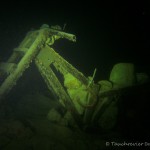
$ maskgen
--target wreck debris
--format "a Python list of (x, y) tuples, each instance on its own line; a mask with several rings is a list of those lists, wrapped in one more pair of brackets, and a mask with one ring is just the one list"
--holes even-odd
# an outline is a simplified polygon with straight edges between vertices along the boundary
[[(6, 63), (1, 63), (0, 66), (1, 76), (3, 76), (0, 87), (0, 101), (4, 100), (5, 96), (10, 91), (27, 68), (29, 68), (31, 62), (34, 60), (35, 63), (48, 88), (55, 96), (59, 101), (62, 106), (67, 110), (66, 114), (72, 115), (79, 127), (84, 129), (88, 126), (97, 125), (104, 130), (108, 130), (114, 127), (116, 123), (117, 118), (118, 114), (118, 103), (120, 96), (123, 92), (131, 89), (135, 87), (138, 83), (141, 84), (148, 81), (148, 76), (145, 74), (136, 74), (134, 66), (132, 63), (119, 63), (114, 66), (110, 74), (109, 80), (104, 80), (94, 83), (94, 78), (96, 73), (96, 69), (95, 69), (92, 77), (87, 78), (79, 71), (69, 63), (62, 57), (51, 47), (55, 41), (61, 38), (65, 38), (75, 43), (76, 39), (75, 35), (63, 32), (59, 26), (54, 26), (50, 28), (48, 24), (43, 24), (39, 30), (31, 31), (27, 34), (25, 38), (18, 47), (14, 49), (12, 54)], [(57, 121), (61, 118), (60, 114), (56, 114), (58, 118), (49, 118), (52, 114), (56, 113), (55, 108), (53, 111), (49, 112), (47, 116), (50, 120)]]
[(135, 70), (134, 64), (130, 63), (119, 63), (115, 65), (114, 64), (112, 71), (111, 71), (109, 80), (113, 83), (113, 87), (116, 88), (126, 87), (134, 85), (136, 83)]
[[(10, 91), (13, 86), (24, 72), (26, 68), (28, 68), (30, 64), (42, 47), (44, 47), (44, 45), (48, 39), (48, 38), (52, 38), (55, 37), (54, 39), (62, 38), (66, 38), (72, 41), (74, 41), (76, 40), (74, 35), (68, 34), (60, 31), (59, 34), (57, 30), (49, 28), (48, 27), (44, 25), (40, 30), (34, 31), (29, 32), (24, 39), (20, 44), (19, 47), (14, 49), (13, 53), (8, 60), (7, 63), (12, 63), (17, 66), (14, 70), (5, 80), (1, 85), (0, 92), (0, 99), (2, 99), (4, 95), (5, 95)], [(10, 66), (11, 65), (7, 64), (8, 67), (6, 68), (10, 68)], [(51, 41), (52, 43), (53, 45), (53, 41)], [(9, 69), (5, 70), (8, 72), (7, 70)], [(3, 69), (3, 64), (2, 67)]]

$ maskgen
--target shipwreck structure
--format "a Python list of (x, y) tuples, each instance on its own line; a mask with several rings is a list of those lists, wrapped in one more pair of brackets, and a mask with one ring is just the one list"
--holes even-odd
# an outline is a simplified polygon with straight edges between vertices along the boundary
[[(26, 69), (30, 67), (31, 62), (34, 61), (49, 90), (53, 93), (65, 109), (70, 112), (77, 123), (80, 127), (84, 128), (88, 126), (97, 125), (107, 129), (112, 128), (115, 124), (118, 112), (118, 108), (117, 103), (119, 99), (120, 93), (126, 90), (133, 88), (137, 84), (137, 79), (141, 82), (145, 82), (148, 78), (146, 75), (142, 74), (135, 76), (134, 65), (129, 63), (121, 63), (116, 65), (113, 69), (109, 81), (105, 80), (94, 83), (95, 69), (93, 76), (89, 78), (86, 77), (79, 71), (58, 54), (52, 47), (55, 41), (61, 38), (65, 38), (73, 42), (77, 41), (76, 40), (76, 36), (65, 32), (58, 26), (54, 26), (50, 27), (44, 23), (40, 29), (28, 32), (24, 39), (17, 48), (14, 49), (12, 54), (6, 62), (0, 62), (0, 102), (4, 101), (6, 96), (9, 92), (15, 85)], [(123, 68), (118, 77), (117, 71), (119, 67)], [(124, 71), (129, 72), (127, 77)]]

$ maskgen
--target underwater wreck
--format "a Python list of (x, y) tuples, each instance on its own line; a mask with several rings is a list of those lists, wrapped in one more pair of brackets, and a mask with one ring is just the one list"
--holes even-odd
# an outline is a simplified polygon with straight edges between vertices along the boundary
[[(2, 150), (14, 148), (20, 150), (23, 144), (26, 149), (53, 149), (61, 149), (63, 146), (63, 149), (96, 149), (100, 148), (105, 149), (107, 148), (106, 141), (101, 138), (95, 140), (90, 138), (90, 136), (85, 140), (84, 144), (78, 141), (77, 144), (73, 144), (74, 140), (70, 141), (70, 145), (64, 139), (66, 133), (68, 140), (73, 136), (70, 129), (63, 129), (69, 127), (82, 135), (81, 139), (77, 134), (75, 139), (78, 138), (82, 141), (88, 133), (97, 132), (99, 135), (111, 132), (114, 128), (118, 127), (118, 123), (123, 117), (119, 118), (120, 114), (127, 114), (132, 121), (136, 112), (135, 109), (127, 110), (123, 110), (124, 99), (126, 95), (128, 95), (128, 99), (135, 98), (138, 92), (148, 95), (149, 89), (149, 76), (144, 73), (136, 73), (135, 70), (134, 64), (130, 63), (119, 63), (113, 66), (109, 80), (101, 80), (97, 83), (95, 83), (94, 79), (96, 72), (96, 68), (94, 71), (93, 76), (87, 77), (81, 72), (74, 67), (56, 52), (52, 47), (55, 41), (59, 39), (64, 38), (73, 42), (77, 41), (75, 35), (65, 32), (58, 26), (50, 26), (46, 24), (43, 24), (40, 29), (28, 32), (24, 39), (17, 48), (14, 49), (12, 54), (6, 62), (0, 62), (0, 110), (1, 114), (5, 114), (0, 116), (1, 123), (0, 128), (0, 135), (3, 142), (0, 142), (0, 147)], [(19, 104), (15, 106), (11, 109), (10, 116), (12, 116), (13, 109), (18, 109), (19, 111), (14, 113), (14, 116), (9, 118), (6, 108), (11, 98), (9, 95), (14, 87), (18, 84), (18, 80), (23, 76), (24, 72), (31, 67), (33, 62), (43, 79), (50, 93), (52, 93), (57, 103), (58, 107), (46, 106), (45, 110), (47, 110), (44, 117), (38, 121), (30, 117), (24, 118), (20, 115), (18, 118), (18, 114), (23, 110), (24, 106)], [(47, 137), (51, 135), (57, 135), (56, 142), (50, 142)], [(28, 142), (20, 142), (18, 147), (15, 148), (18, 142), (18, 139), (24, 139)], [(38, 103), (38, 98), (35, 100), (31, 95), (30, 100)], [(39, 111), (34, 104), (30, 109)], [(43, 98), (41, 103), (45, 103), (44, 100), (49, 101), (49, 100)], [(41, 137), (37, 140), (37, 132)], [(42, 132), (47, 136), (43, 138)], [(51, 105), (48, 101), (45, 105)], [(90, 140), (94, 144), (88, 144)], [(19, 106), (23, 108), (16, 108), (16, 106)], [(132, 93), (134, 93), (134, 98), (132, 97)], [(57, 126), (61, 124), (61, 128)], [(107, 140), (109, 142), (109, 136)], [(57, 127), (54, 126), (55, 123)], [(133, 107), (133, 99), (132, 105)]]

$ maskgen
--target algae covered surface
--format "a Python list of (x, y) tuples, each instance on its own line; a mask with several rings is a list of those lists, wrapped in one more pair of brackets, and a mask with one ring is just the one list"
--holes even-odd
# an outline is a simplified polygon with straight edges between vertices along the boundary
[[(148, 132), (147, 128), (148, 124), (144, 128), (140, 122), (139, 124), (137, 115), (141, 116), (144, 114), (142, 113), (140, 115), (136, 108), (134, 110), (132, 106), (135, 101), (134, 98), (137, 98), (135, 93), (129, 93), (122, 98), (122, 100), (125, 99), (133, 100), (129, 107), (127, 101), (123, 101), (126, 107), (131, 109), (125, 113), (120, 112), (120, 113), (128, 115), (119, 117), (121, 123), (110, 130), (102, 130), (96, 127), (83, 129), (79, 128), (78, 125), (72, 116), (71, 113), (62, 106), (57, 99), (47, 88), (41, 76), (33, 63), (30, 68), (29, 68), (20, 79), (18, 83), (8, 95), (3, 103), (2, 103), (0, 111), (0, 150), (21, 150), (19, 149), (27, 150), (68, 150), (97, 150), (102, 149), (123, 148), (118, 146), (113, 146), (117, 143), (121, 143), (125, 141), (126, 143), (130, 142), (133, 137), (136, 141), (142, 141), (144, 136), (147, 138)], [(100, 118), (106, 120), (102, 117), (106, 116), (110, 117), (110, 113), (112, 113), (116, 107), (111, 107), (115, 104), (112, 103), (109, 110)], [(103, 123), (104, 127), (102, 128), (108, 127), (113, 123), (105, 122)], [(141, 108), (145, 105), (140, 105), (138, 99), (135, 100), (139, 103), (136, 104), (137, 108)], [(141, 121), (144, 121), (144, 117)], [(147, 110), (146, 108), (143, 109)]]

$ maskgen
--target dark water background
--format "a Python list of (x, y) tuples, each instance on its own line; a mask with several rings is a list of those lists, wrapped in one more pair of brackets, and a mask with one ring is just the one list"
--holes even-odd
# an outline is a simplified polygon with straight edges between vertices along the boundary
[(92, 2), (80, 3), (71, 2), (69, 3), (62, 2), (62, 3), (57, 2), (55, 3), (27, 3), (9, 3), (0, 7), (2, 7), (0, 15), (0, 52), (1, 60), (5, 60), (9, 57), (12, 52), (13, 48), (17, 47), (23, 39), (28, 31), (32, 29), (38, 29), (42, 24), (46, 23), (50, 25), (57, 25), (63, 26), (66, 22), (66, 32), (74, 34), (77, 36), (77, 42), (73, 43), (63, 40), (57, 43), (56, 50), (67, 60), (87, 76), (92, 74), (95, 68), (97, 68), (97, 74), (96, 79), (107, 79), (111, 70), (112, 66), (116, 63), (121, 62), (133, 62), (136, 66), (137, 72), (149, 72), (150, 69), (149, 64), (149, 54), (148, 56), (150, 45), (150, 31), (149, 27), (150, 25), (149, 21), (150, 15), (149, 4), (144, 1), (133, 3), (135, 2), (128, 2), (122, 3), (117, 3), (113, 2), (108, 4)]

